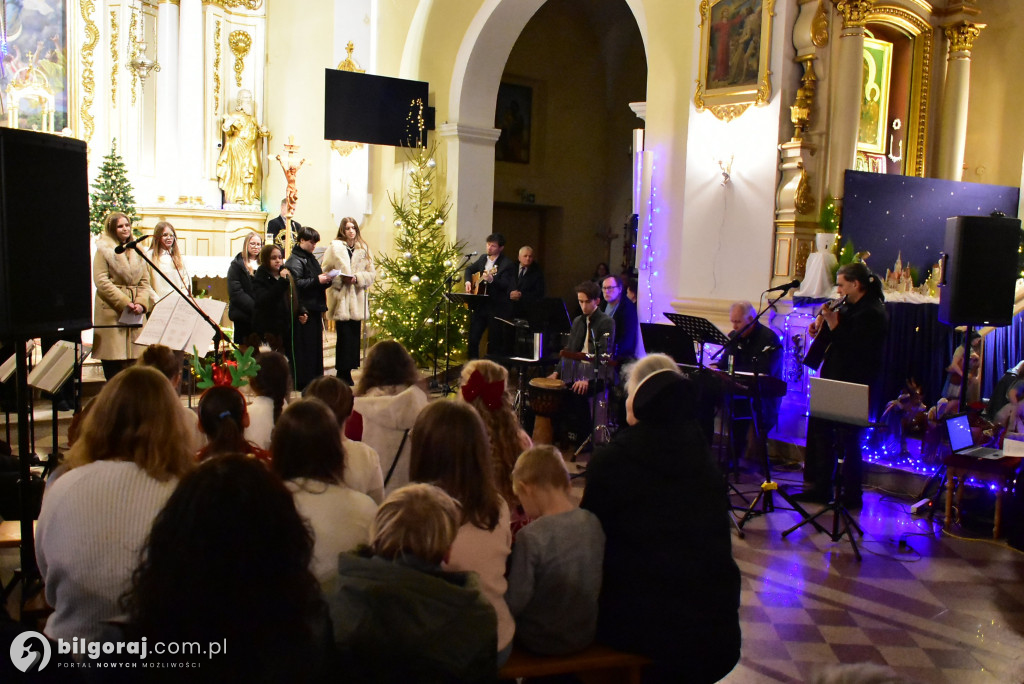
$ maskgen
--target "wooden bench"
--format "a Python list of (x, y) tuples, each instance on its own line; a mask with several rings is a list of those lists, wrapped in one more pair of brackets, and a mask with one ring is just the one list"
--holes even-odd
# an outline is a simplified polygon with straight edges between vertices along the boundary
[(628, 684), (641, 684), (643, 667), (651, 662), (649, 658), (635, 654), (623, 652), (598, 644), (594, 644), (582, 651), (564, 656), (542, 656), (514, 647), (509, 659), (499, 671), (499, 679), (514, 679), (565, 674), (577, 674), (603, 672), (621, 672), (621, 678), (614, 681), (630, 682)]

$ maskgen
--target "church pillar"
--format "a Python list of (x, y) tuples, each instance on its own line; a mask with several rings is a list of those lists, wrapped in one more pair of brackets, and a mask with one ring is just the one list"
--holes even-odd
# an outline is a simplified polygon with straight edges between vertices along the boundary
[(172, 202), (176, 200), (178, 191), (177, 163), (169, 164), (167, 160), (177, 160), (178, 150), (178, 33), (179, 12), (178, 4), (169, 0), (161, 0), (158, 11), (157, 32), (157, 61), (161, 66), (161, 70), (155, 74), (157, 93), (156, 124), (156, 152), (157, 192), (165, 196)]
[(941, 122), (938, 145), (937, 177), (949, 180), (961, 180), (965, 149), (970, 81), (971, 48), (984, 25), (964, 21), (945, 27), (945, 34), (949, 42), (947, 70), (942, 99)]
[(842, 29), (839, 35), (836, 64), (830, 77), (835, 93), (830, 129), (830, 148), (828, 170), (828, 194), (836, 198), (842, 198), (845, 170), (855, 168), (856, 153), (863, 85), (863, 55), (866, 19), (872, 5), (872, 0), (834, 0), (835, 6), (842, 17)]
[[(455, 226), (457, 239), (467, 241), (470, 249), (479, 249), (487, 235), (491, 233), (493, 224), (495, 144), (500, 136), (500, 129), (452, 123), (446, 123), (438, 127), (439, 136), (447, 141), (447, 180), (452, 209), (448, 220)], [(471, 203), (459, 202), (459, 193), (474, 199)]]
[(179, 193), (191, 197), (200, 193), (203, 164), (204, 137), (203, 132), (204, 85), (203, 63), (204, 43), (202, 0), (180, 0), (180, 10), (178, 56), (178, 98), (177, 102), (178, 136)]

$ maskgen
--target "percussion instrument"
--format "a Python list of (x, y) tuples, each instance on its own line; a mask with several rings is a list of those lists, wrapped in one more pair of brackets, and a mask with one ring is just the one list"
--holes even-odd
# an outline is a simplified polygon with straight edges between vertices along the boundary
[(535, 415), (532, 439), (535, 444), (553, 444), (553, 431), (552, 418), (558, 415), (561, 411), (567, 389), (561, 380), (552, 378), (541, 377), (531, 379), (529, 383), (529, 396), (530, 406)]

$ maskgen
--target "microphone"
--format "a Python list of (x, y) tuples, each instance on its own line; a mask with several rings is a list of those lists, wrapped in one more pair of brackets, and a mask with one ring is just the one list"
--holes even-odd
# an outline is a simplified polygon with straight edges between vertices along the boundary
[(135, 248), (138, 243), (142, 242), (151, 237), (150, 233), (133, 240), (131, 240), (121, 245), (117, 246), (114, 250), (116, 254), (123, 254), (126, 250)]
[(785, 292), (793, 288), (797, 288), (801, 285), (801, 281), (799, 279), (795, 279), (788, 283), (777, 286), (766, 290), (765, 293), (776, 292)]
[(479, 253), (478, 251), (474, 251), (464, 256), (470, 257), (478, 255)]

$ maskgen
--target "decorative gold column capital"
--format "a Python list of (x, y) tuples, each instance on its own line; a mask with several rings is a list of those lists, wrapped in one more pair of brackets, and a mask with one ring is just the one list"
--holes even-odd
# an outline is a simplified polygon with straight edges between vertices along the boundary
[(987, 26), (984, 24), (978, 24), (965, 21), (956, 24), (944, 27), (945, 34), (950, 44), (949, 51), (951, 55), (958, 52), (970, 53), (973, 47), (974, 40), (979, 36), (982, 29)]
[(833, 0), (836, 8), (841, 14), (843, 18), (843, 28), (857, 27), (862, 28), (866, 25), (868, 13), (872, 8), (873, 0)]

